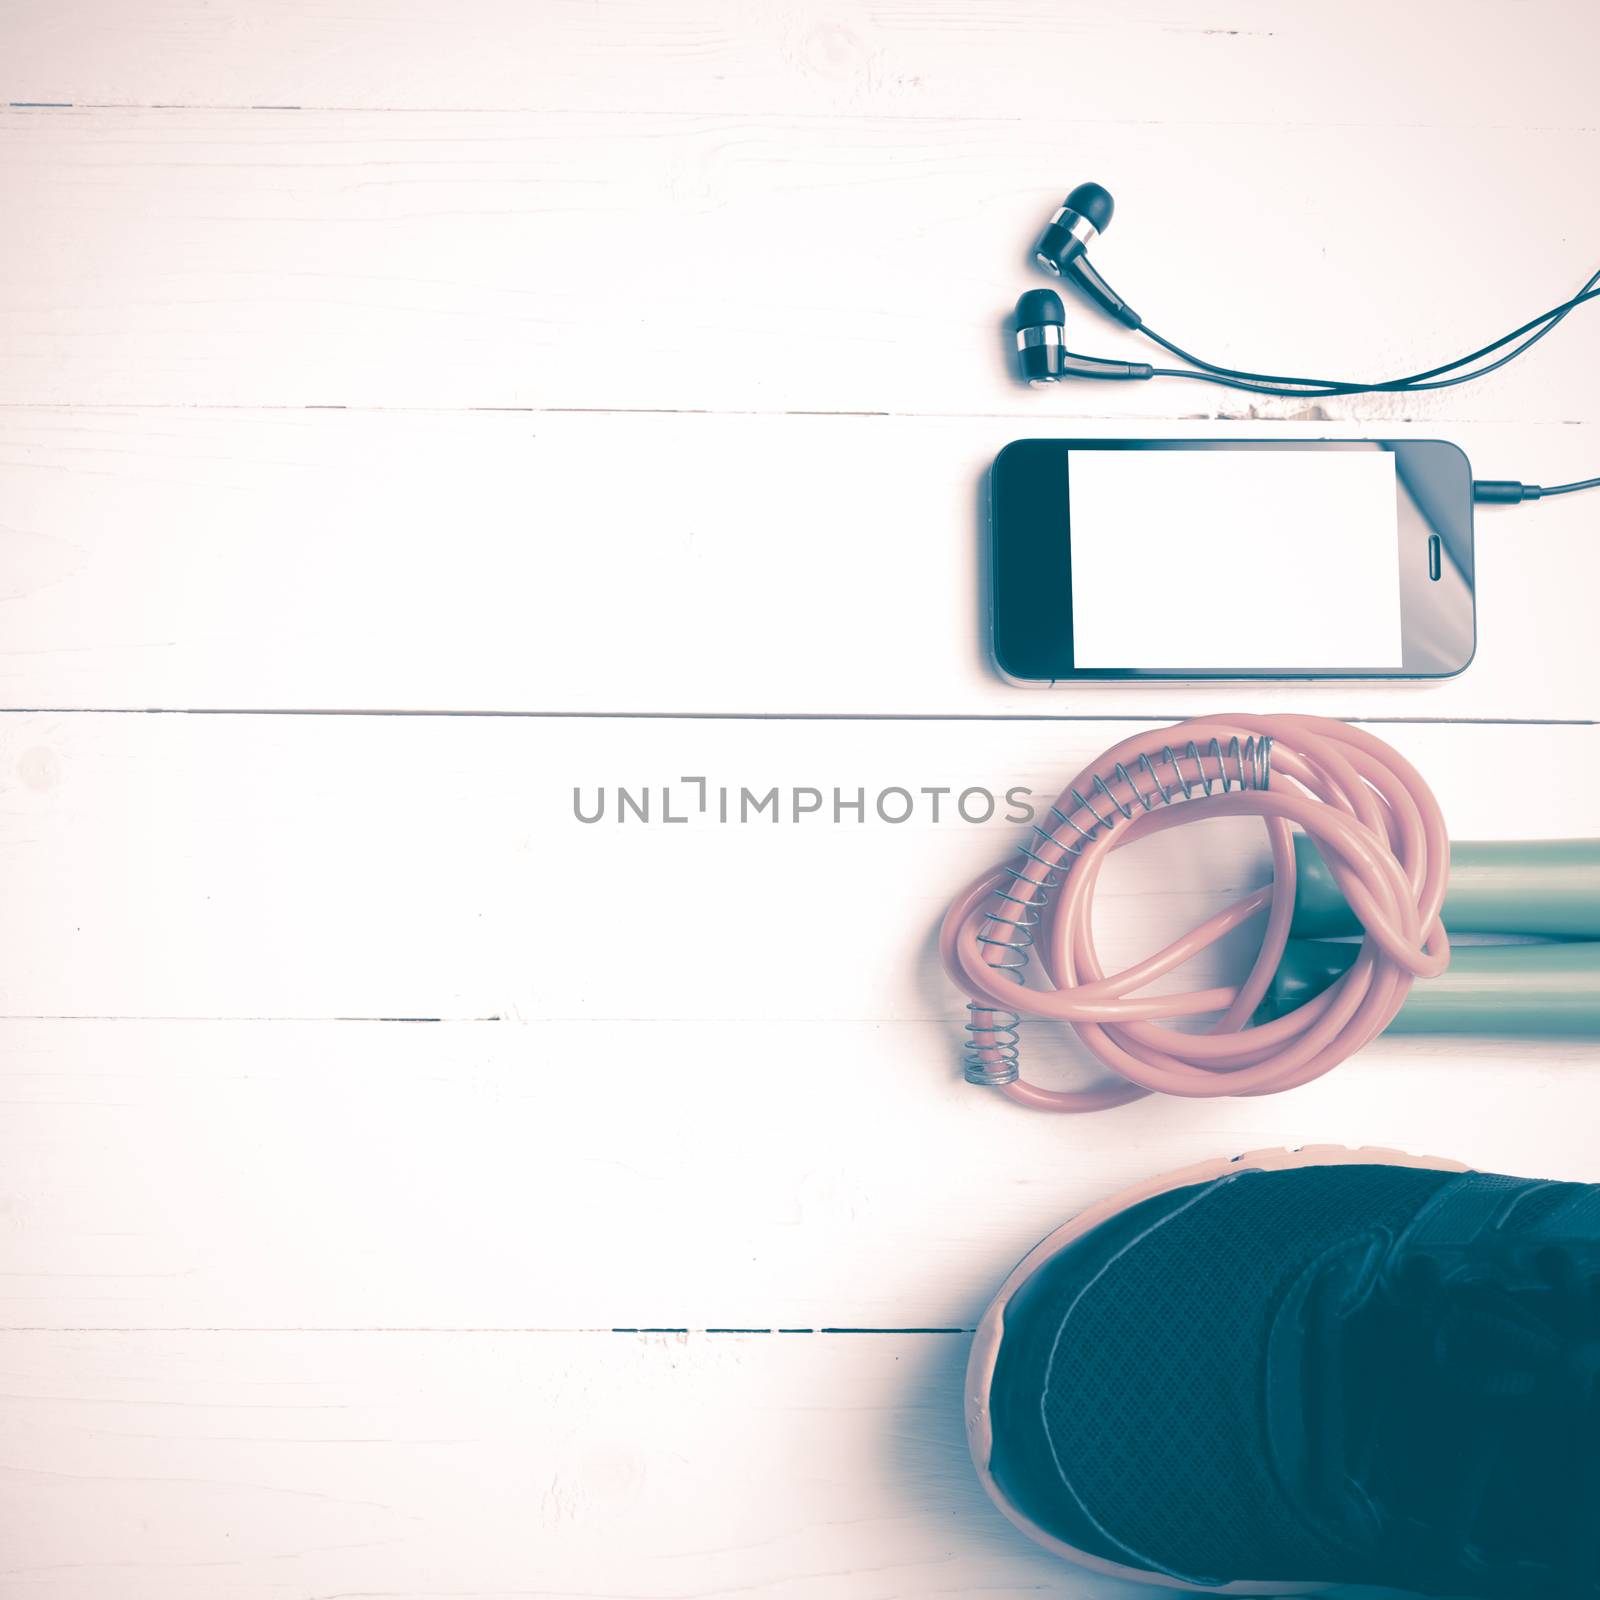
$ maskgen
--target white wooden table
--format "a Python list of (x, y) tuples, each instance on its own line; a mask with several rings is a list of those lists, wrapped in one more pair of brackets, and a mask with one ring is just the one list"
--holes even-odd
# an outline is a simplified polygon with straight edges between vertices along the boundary
[[(1032, 394), (1010, 381), (1002, 328), (1041, 218), (1077, 180), (1107, 182), (1121, 207), (1096, 259), (1153, 320), (1223, 361), (1383, 372), (1443, 359), (1569, 293), (1600, 248), (1592, 8), (1573, 0), (934, 3), (930, 0), (5, 0), (0, 35), (0, 837), (6, 1097), (0, 1187), (0, 1595), (6, 1600), (311, 1600), (742, 1595), (789, 1600), (1102, 1592), (1025, 1545), (986, 1505), (967, 1466), (957, 1397), (967, 1329), (1010, 1262), (1065, 1214), (1120, 1183), (1201, 1157), (1285, 1141), (1398, 1144), (1506, 1169), (1599, 1179), (1600, 1052), (1586, 1045), (1384, 1041), (1319, 1085), (1268, 1101), (1153, 1103), (1074, 1123), (1019, 1112), (958, 1081), (959, 1005), (934, 968), (931, 934), (944, 897), (1016, 838), (1007, 823), (581, 825), (573, 786), (1052, 787), (1139, 724), (1230, 704), (1365, 717), (1428, 772), (1459, 838), (1597, 833), (1600, 495), (1480, 516), (1481, 652), (1467, 676), (1441, 687), (1016, 691), (987, 671), (978, 646), (978, 498), (987, 460), (1013, 436), (1075, 433), (1451, 436), (1486, 474), (1554, 483), (1600, 470), (1593, 313), (1494, 380), (1420, 399), (1258, 404), (1194, 385)], [(1219, 824), (1203, 855), (1165, 835), (1110, 873), (1101, 921), (1108, 959), (1146, 949), (1263, 873), (1255, 833)], [(1074, 343), (1109, 355), (1136, 345), (1074, 304)], [(850, 906), (867, 930), (846, 948), (831, 933)], [(1082, 1071), (1034, 1030), (1034, 1058)]]

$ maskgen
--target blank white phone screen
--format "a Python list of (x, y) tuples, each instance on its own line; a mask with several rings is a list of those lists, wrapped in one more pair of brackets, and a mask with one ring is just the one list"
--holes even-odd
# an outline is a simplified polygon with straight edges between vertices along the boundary
[(1397, 486), (1394, 454), (1376, 449), (1245, 450), (1075, 450), (1068, 456), (1073, 653), (1075, 667), (1155, 669), (1377, 670), (1403, 665)]

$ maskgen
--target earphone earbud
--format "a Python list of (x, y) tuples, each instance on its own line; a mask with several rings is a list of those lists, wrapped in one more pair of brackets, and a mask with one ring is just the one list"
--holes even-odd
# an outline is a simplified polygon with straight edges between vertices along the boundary
[(1031, 384), (1054, 382), (1064, 377), (1084, 377), (1110, 379), (1149, 379), (1155, 374), (1150, 364), (1113, 361), (1078, 355), (1066, 349), (1064, 333), (1065, 313), (1061, 297), (1052, 289), (1038, 289), (1025, 292), (1018, 300), (1016, 311), (1016, 340), (1021, 377)]
[(1114, 292), (1088, 260), (1086, 247), (1108, 227), (1114, 212), (1114, 198), (1103, 186), (1090, 182), (1075, 187), (1050, 220), (1035, 246), (1035, 261), (1048, 272), (1074, 282), (1090, 297), (1123, 325), (1138, 329), (1143, 319)]
[(1114, 212), (1114, 199), (1105, 188), (1095, 183), (1085, 183), (1074, 188), (1054, 214), (1035, 246), (1035, 260), (1047, 271), (1058, 277), (1110, 223)]
[(1064, 307), (1060, 296), (1048, 288), (1026, 291), (1018, 300), (1015, 313), (1016, 337), (1020, 374), (1024, 380), (1032, 384), (1054, 381), (1061, 376), (1060, 358), (1064, 343)]

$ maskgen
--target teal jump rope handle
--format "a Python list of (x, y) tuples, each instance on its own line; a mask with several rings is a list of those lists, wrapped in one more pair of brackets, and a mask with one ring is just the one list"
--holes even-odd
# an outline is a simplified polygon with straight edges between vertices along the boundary
[[(1565, 939), (1600, 939), (1600, 839), (1514, 842), (1452, 842), (1450, 880), (1441, 918), (1449, 931), (1532, 935)], [(1361, 933), (1361, 927), (1345, 902), (1313, 841), (1302, 833), (1294, 838), (1298, 876), (1292, 932), (1294, 938), (1321, 938)]]
[[(1585, 1037), (1600, 1036), (1600, 941), (1542, 944), (1453, 946), (1449, 968), (1441, 976), (1414, 984), (1387, 1032), (1415, 1033)], [(1360, 945), (1291, 940), (1255, 1021), (1265, 1021), (1288, 1012), (1324, 990), (1353, 963)]]

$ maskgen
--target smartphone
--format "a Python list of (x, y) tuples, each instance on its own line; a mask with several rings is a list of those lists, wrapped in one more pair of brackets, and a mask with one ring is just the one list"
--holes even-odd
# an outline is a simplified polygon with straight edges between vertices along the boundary
[(1445, 441), (1028, 440), (1011, 443), (998, 455), (991, 472), (991, 612), (993, 657), (1005, 678), (1022, 686), (1097, 679), (1447, 678), (1464, 671), (1475, 651), (1472, 472), (1464, 452)]

